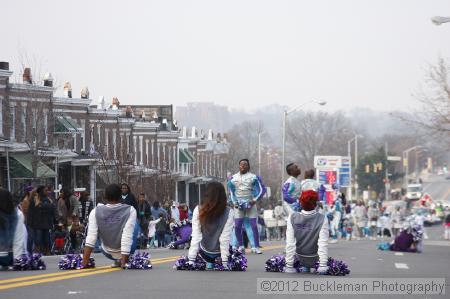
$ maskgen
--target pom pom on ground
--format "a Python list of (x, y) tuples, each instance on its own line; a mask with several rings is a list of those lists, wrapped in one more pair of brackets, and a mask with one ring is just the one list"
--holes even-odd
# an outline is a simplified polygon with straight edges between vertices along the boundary
[[(334, 258), (329, 257), (327, 262), (328, 270), (326, 274), (326, 275), (335, 276), (344, 276), (350, 274), (350, 269), (349, 271), (348, 266), (345, 262), (333, 259)], [(316, 263), (315, 267), (316, 271), (319, 266), (319, 263)]]
[(67, 254), (63, 256), (62, 256), (59, 261), (58, 266), (60, 270), (77, 270), (85, 268), (94, 268), (95, 266), (95, 261), (93, 257), (90, 257), (89, 262), (88, 260), (88, 265), (85, 267), (82, 266), (82, 262), (83, 258), (82, 258), (81, 254)]
[(206, 269), (206, 263), (198, 254), (194, 262), (189, 262), (189, 260), (187, 256), (182, 256), (176, 261), (174, 266), (173, 267), (174, 269), (179, 270), (201, 271), (202, 271)]
[(282, 255), (279, 254), (271, 256), (266, 262), (265, 267), (266, 272), (284, 272), (286, 267), (285, 257)]
[(247, 267), (247, 258), (246, 258), (244, 253), (239, 250), (230, 248), (230, 254), (228, 257), (227, 266), (228, 270), (233, 271), (246, 271)]
[(382, 250), (389, 250), (390, 248), (390, 243), (388, 242), (381, 242), (377, 244), (377, 249)]
[(29, 254), (25, 254), (23, 255), (19, 258), (14, 259), (12, 269), (16, 271), (37, 270), (43, 270), (47, 269), (45, 264), (42, 260), (42, 254), (36, 254), (36, 253), (31, 255)]
[[(330, 257), (329, 257), (327, 262), (328, 270), (326, 275), (337, 276), (344, 276), (350, 273), (348, 266), (345, 262), (336, 260)], [(266, 262), (265, 268), (267, 272), (285, 272), (286, 268), (286, 263), (284, 255), (274, 255), (269, 258)], [(301, 264), (299, 260), (295, 259), (294, 263), (293, 268), (295, 268), (298, 273), (309, 272), (316, 273), (319, 266), (318, 262), (310, 269)]]
[(150, 259), (150, 254), (147, 252), (140, 253), (138, 252), (133, 255), (130, 255), (129, 260), (127, 264), (126, 269), (136, 269), (145, 270), (152, 269), (152, 267)]

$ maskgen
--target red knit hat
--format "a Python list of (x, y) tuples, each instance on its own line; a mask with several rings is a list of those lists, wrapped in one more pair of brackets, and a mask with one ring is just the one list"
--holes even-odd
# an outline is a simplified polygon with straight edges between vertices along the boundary
[(305, 190), (307, 191), (302, 191), (300, 199), (299, 199), (302, 210), (309, 211), (313, 210), (316, 208), (316, 204), (318, 200), (318, 193), (312, 190)]

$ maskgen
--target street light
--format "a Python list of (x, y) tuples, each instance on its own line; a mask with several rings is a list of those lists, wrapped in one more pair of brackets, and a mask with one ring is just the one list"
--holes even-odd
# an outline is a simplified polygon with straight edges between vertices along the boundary
[(444, 23), (446, 23), (450, 22), (450, 17), (435, 16), (431, 18), (432, 23), (438, 26)]
[[(306, 105), (311, 103), (315, 103), (322, 106), (326, 105), (327, 102), (325, 101), (312, 100), (301, 104), (296, 107), (289, 110), (284, 110), (283, 114), (282, 133), (282, 153), (281, 174), (281, 185), (279, 186), (283, 186), (284, 180), (285, 155), (286, 147), (286, 136), (287, 116), (290, 114), (296, 111), (300, 108)], [(283, 202), (283, 195), (281, 191), (281, 199)]]
[[(355, 133), (354, 137), (348, 141), (348, 155), (351, 160), (351, 144), (354, 140), (355, 142), (355, 146), (354, 153), (355, 151), (354, 166), (354, 170), (355, 168), (354, 175), (355, 195), (355, 199), (357, 199), (358, 192), (357, 175), (356, 173), (358, 165), (358, 138), (362, 138), (365, 136), (358, 134)], [(350, 182), (350, 188), (348, 189), (348, 193), (347, 195), (350, 201), (352, 200), (352, 187)]]
[[(417, 145), (419, 146), (414, 146), (410, 148), (403, 151), (403, 167), (405, 171), (404, 178), (404, 184), (406, 187), (408, 182), (409, 168), (409, 152), (413, 151), (414, 150), (419, 150), (424, 148), (424, 146), (423, 146)], [(415, 168), (417, 168), (417, 159), (416, 160), (415, 164)], [(417, 154), (416, 153), (416, 158), (417, 158)], [(415, 171), (417, 171), (416, 169)]]

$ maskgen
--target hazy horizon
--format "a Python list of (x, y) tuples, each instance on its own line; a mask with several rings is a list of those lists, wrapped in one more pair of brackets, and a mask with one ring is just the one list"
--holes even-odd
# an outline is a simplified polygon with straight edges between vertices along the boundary
[[(231, 1), (223, 2), (205, 1), (94, 1), (60, 2), (47, 0), (38, 2), (21, 0), (4, 2), (3, 26), (0, 30), (3, 40), (0, 60), (9, 61), (16, 78), (20, 77), (19, 53), (24, 52), (40, 61), (43, 72), (50, 71), (62, 87), (63, 81), (71, 81), (75, 98), (84, 86), (88, 86), (93, 100), (102, 94), (109, 102), (114, 95), (124, 104), (171, 104), (178, 106), (191, 102), (210, 102), (248, 111), (275, 103), (292, 107), (311, 99), (319, 99), (328, 101), (325, 111), (343, 110), (348, 111), (356, 107), (367, 107), (377, 111), (406, 110), (417, 105), (411, 96), (423, 82), (427, 65), (436, 62), (438, 57), (450, 58), (450, 23), (434, 27), (429, 18), (435, 15), (450, 15), (450, 0), (427, 1), (411, 0), (389, 1), (270, 1)], [(61, 87), (56, 95), (63, 95)]]

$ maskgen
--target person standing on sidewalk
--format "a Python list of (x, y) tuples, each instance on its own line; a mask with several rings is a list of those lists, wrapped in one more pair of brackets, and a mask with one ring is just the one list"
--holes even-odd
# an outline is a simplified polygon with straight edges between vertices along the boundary
[(301, 173), (301, 169), (296, 163), (291, 163), (286, 166), (286, 171), (289, 177), (283, 185), (282, 189), (284, 202), (283, 205), (286, 209), (289, 214), (295, 211), (300, 211), (301, 207), (299, 203), (299, 199), (302, 191), (301, 183), (298, 179)]

